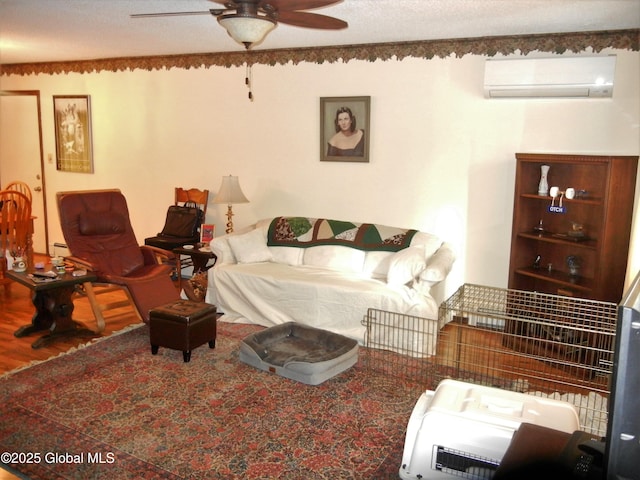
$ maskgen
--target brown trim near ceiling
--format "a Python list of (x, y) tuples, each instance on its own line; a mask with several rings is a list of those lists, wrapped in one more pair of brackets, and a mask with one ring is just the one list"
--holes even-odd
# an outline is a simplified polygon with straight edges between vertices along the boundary
[(10, 64), (0, 65), (0, 75), (16, 75), (78, 73), (88, 73), (104, 71), (122, 71), (140, 69), (148, 71), (175, 68), (230, 67), (248, 64), (261, 64), (270, 65), (307, 62), (318, 63), (358, 60), (374, 61), (378, 60), (401, 59), (406, 57), (425, 58), (457, 56), (461, 57), (468, 54), (494, 56), (499, 53), (505, 55), (518, 52), (525, 55), (533, 51), (561, 54), (568, 51), (581, 53), (590, 47), (595, 54), (606, 48), (611, 48), (636, 51), (640, 50), (640, 29), (517, 36), (488, 37), (342, 46), (192, 54), (164, 56), (134, 57), (57, 62)]

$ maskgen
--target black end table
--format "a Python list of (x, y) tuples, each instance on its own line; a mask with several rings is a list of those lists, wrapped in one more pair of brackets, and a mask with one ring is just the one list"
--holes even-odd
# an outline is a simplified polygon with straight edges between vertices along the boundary
[(49, 332), (41, 337), (32, 344), (32, 348), (37, 349), (47, 345), (57, 338), (75, 336), (87, 336), (94, 337), (98, 334), (80, 324), (72, 319), (72, 314), (74, 307), (72, 298), (76, 285), (96, 281), (97, 277), (93, 272), (87, 272), (82, 275), (74, 275), (66, 272), (53, 279), (44, 279), (33, 275), (34, 269), (24, 272), (16, 272), (9, 270), (5, 273), (8, 277), (32, 290), (32, 301), (36, 311), (33, 316), (31, 324), (25, 325), (14, 332), (14, 336), (23, 337), (39, 331), (49, 330)]
[[(181, 257), (182, 255), (189, 256), (193, 264), (193, 272), (195, 273), (199, 271), (205, 271), (214, 266), (218, 257), (213, 253), (208, 245), (200, 247), (196, 245), (192, 248), (179, 247), (172, 250), (175, 255), (176, 253), (177, 261), (178, 283), (179, 288), (181, 288)], [(213, 260), (212, 264), (208, 266), (209, 260)]]

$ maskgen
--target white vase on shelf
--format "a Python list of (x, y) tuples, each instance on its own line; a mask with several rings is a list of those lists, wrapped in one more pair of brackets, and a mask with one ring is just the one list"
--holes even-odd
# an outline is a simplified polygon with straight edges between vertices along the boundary
[(539, 184), (538, 189), (538, 195), (543, 196), (547, 196), (549, 188), (547, 178), (550, 167), (549, 165), (543, 165), (539, 168), (541, 168), (541, 175)]

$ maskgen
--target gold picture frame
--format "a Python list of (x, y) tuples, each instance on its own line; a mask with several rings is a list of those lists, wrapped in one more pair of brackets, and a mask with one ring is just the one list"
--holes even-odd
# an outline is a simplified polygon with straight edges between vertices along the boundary
[(73, 95), (69, 96), (57, 95), (53, 97), (54, 107), (54, 121), (56, 145), (56, 166), (59, 171), (82, 173), (93, 173), (92, 137), (91, 124), (90, 95)]
[(371, 132), (370, 125), (370, 96), (359, 96), (355, 97), (320, 97), (320, 160), (338, 162), (356, 162), (369, 163), (369, 148)]

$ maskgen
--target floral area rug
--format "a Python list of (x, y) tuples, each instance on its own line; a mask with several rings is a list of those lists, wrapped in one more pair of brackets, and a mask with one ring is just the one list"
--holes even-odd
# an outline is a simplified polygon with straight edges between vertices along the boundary
[(146, 326), (101, 341), (70, 354), (57, 357), (0, 379), (0, 450), (3, 463), (32, 479), (270, 479), (398, 479), (406, 425), (419, 393), (396, 385), (388, 377), (366, 366), (363, 347), (358, 365), (318, 386), (305, 385), (251, 368), (238, 360), (239, 340), (263, 327), (219, 322), (215, 350), (204, 345), (194, 350), (189, 364), (182, 361), (182, 352), (161, 348), (157, 356), (151, 354)]

